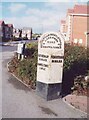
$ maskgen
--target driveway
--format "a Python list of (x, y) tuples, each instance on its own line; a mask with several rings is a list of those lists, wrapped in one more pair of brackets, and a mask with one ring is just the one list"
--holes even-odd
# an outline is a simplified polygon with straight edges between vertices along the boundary
[(7, 47), (3, 46), (2, 51), (2, 59), (0, 60), (2, 63), (2, 117), (5, 118), (85, 118), (88, 116), (82, 112), (78, 111), (79, 110), (74, 109), (66, 104), (67, 103), (64, 103), (62, 99), (60, 99), (49, 101), (48, 102), (42, 98), (38, 96), (34, 90), (31, 90), (26, 87), (21, 83), (14, 78), (10, 73), (8, 73), (6, 66), (7, 63), (13, 55), (16, 50), (16, 47), (12, 47), (8, 46)]

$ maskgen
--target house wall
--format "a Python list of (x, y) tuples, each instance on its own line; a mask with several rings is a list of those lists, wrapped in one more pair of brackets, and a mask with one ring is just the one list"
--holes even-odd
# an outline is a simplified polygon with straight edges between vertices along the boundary
[(85, 34), (87, 31), (87, 16), (81, 16), (83, 15), (79, 16), (73, 16), (73, 20), (72, 29), (72, 35), (71, 33), (72, 36), (71, 43), (76, 43), (76, 41), (78, 45), (86, 46), (86, 41), (87, 43), (86, 38), (86, 34)]

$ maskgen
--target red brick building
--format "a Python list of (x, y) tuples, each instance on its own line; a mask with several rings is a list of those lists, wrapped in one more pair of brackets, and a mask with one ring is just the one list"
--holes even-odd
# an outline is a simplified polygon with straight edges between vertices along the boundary
[(5, 26), (4, 28), (5, 24), (3, 20), (2, 22), (0, 19), (0, 42), (1, 42), (3, 38), (4, 40), (5, 34)]
[(64, 37), (66, 34), (66, 21), (65, 20), (61, 20), (61, 25), (60, 32), (63, 33)]
[[(65, 41), (70, 43), (71, 44), (75, 44), (84, 46), (88, 46), (87, 45), (88, 40), (87, 37), (88, 39), (87, 34), (88, 36), (87, 32), (89, 31), (87, 25), (88, 27), (88, 24), (89, 14), (87, 14), (87, 10), (89, 6), (85, 5), (75, 5), (73, 9), (68, 9), (66, 17), (66, 22), (65, 24), (66, 28), (66, 32)], [(62, 24), (61, 25), (62, 27)]]
[(13, 36), (13, 25), (11, 24), (5, 24), (5, 38), (7, 39), (11, 39)]
[(11, 40), (11, 39), (13, 36), (13, 25), (11, 24), (5, 24), (5, 22), (1, 20), (0, 21), (0, 41), (4, 41)]

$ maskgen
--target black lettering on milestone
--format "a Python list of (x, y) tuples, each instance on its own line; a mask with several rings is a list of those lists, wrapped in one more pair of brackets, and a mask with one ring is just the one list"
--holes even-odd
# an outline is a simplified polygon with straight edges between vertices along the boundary
[(42, 41), (41, 46), (41, 48), (48, 48), (61, 49), (62, 43), (60, 37), (56, 36), (58, 35), (53, 34), (49, 34), (43, 37), (43, 42), (44, 40), (46, 44), (46, 40), (48, 44), (49, 43), (56, 43), (52, 41), (47, 41), (48, 40), (52, 38), (53, 39), (57, 42), (58, 42), (58, 46), (45, 46), (45, 45)]
[(47, 59), (45, 59), (39, 58), (40, 61), (45, 61), (46, 63)]
[(38, 63), (39, 66), (48, 67), (48, 65), (40, 63)]
[(65, 57), (63, 56), (57, 56), (51, 55), (51, 58), (54, 59), (63, 59)]
[(52, 63), (62, 63), (62, 60), (52, 60)]
[(40, 57), (48, 58), (49, 56), (48, 55), (38, 54), (39, 58)]

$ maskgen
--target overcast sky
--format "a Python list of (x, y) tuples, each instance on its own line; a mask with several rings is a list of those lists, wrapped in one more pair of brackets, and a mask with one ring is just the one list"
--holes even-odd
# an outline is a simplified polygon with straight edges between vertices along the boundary
[(41, 2), (41, 0), (37, 2), (36, 1), (36, 0), (34, 1), (36, 2), (29, 2), (26, 0), (18, 0), (19, 2), (15, 2), (18, 1), (16, 0), (15, 1), (14, 3), (14, 0), (9, 0), (8, 1), (7, 3), (7, 0), (3, 0), (2, 4), (1, 2), (0, 5), (0, 12), (2, 8), (2, 15), (1, 13), (0, 18), (4, 20), (6, 22), (4, 23), (9, 23), (13, 24), (15, 28), (30, 27), (32, 27), (33, 31), (34, 32), (38, 33), (38, 32), (40, 33), (41, 31), (41, 33), (49, 31), (58, 31), (60, 27), (60, 21), (61, 19), (65, 19), (67, 10), (69, 8), (74, 8), (72, 7), (76, 4), (85, 4), (82, 2), (87, 2), (84, 0), (76, 0), (72, 2), (71, 2), (68, 0), (63, 0), (67, 2), (63, 2), (56, 0), (55, 1), (54, 3), (54, 0), (45, 0), (48, 2)]

